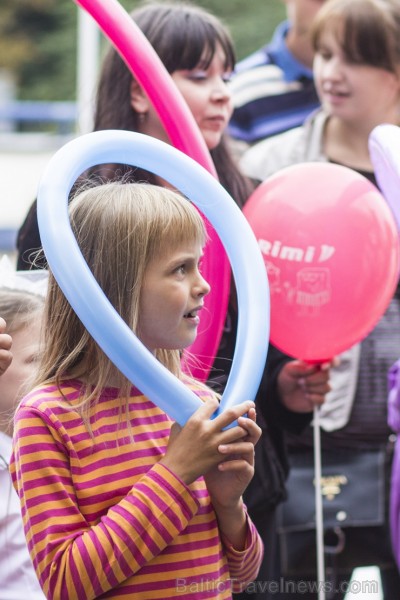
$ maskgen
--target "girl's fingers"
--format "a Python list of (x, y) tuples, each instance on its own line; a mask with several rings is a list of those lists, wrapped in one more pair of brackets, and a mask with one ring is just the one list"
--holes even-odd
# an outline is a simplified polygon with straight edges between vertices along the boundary
[(210, 419), (217, 409), (219, 405), (219, 403), (216, 397), (211, 397), (206, 399), (190, 418), (189, 421), (196, 420), (198, 419), (202, 421)]
[(235, 421), (240, 417), (248, 413), (252, 409), (254, 409), (255, 405), (253, 401), (246, 401), (242, 403), (227, 409), (215, 418), (214, 421), (215, 424), (218, 429), (224, 429)]
[(218, 449), (220, 453), (225, 455), (234, 454), (240, 455), (247, 454), (251, 455), (254, 454), (254, 444), (249, 441), (239, 441), (230, 444), (224, 443), (219, 444)]
[(11, 349), (12, 345), (12, 338), (9, 334), (3, 333), (1, 333), (0, 336), (0, 347), (1, 349), (9, 351)]
[(246, 430), (247, 434), (247, 441), (249, 441), (255, 445), (260, 438), (262, 433), (261, 429), (253, 419), (242, 417), (238, 418), (238, 424), (244, 429)]
[(253, 468), (253, 463), (252, 463), (240, 457), (230, 460), (224, 461), (218, 464), (218, 471), (231, 472), (237, 472), (243, 473), (244, 470), (250, 473)]
[(247, 430), (240, 426), (235, 426), (220, 432), (219, 437), (219, 443), (224, 445), (227, 444), (232, 444), (243, 438), (247, 437)]

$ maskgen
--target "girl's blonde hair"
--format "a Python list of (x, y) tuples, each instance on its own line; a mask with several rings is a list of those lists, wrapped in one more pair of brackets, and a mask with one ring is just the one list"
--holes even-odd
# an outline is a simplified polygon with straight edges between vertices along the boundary
[[(95, 278), (112, 305), (127, 324), (136, 334), (140, 318), (139, 310), (142, 285), (149, 262), (163, 252), (170, 250), (189, 240), (204, 246), (206, 239), (206, 231), (202, 218), (192, 203), (176, 192), (161, 187), (143, 183), (128, 183), (121, 181), (88, 188), (79, 193), (72, 201), (69, 208), (71, 225), (82, 253)], [(41, 361), (35, 385), (51, 380), (59, 384), (65, 378), (81, 378), (86, 384), (82, 405), (86, 409), (95, 400), (110, 380), (117, 383), (122, 395), (128, 396), (131, 385), (111, 362), (84, 327), (50, 272), (44, 320), (45, 342)], [(157, 349), (156, 356), (161, 363), (177, 376), (181, 375), (179, 350)]]
[(327, 29), (334, 30), (345, 57), (350, 63), (367, 65), (386, 70), (395, 74), (399, 72), (400, 60), (400, 2), (396, 0), (329, 0), (318, 12), (313, 23), (312, 32), (313, 47), (315, 51), (319, 51), (321, 34)]

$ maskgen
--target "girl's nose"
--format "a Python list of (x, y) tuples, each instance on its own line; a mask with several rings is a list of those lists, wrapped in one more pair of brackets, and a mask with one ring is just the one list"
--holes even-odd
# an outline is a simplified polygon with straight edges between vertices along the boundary
[(231, 93), (227, 83), (223, 79), (218, 78), (213, 87), (212, 92), (212, 99), (216, 101), (223, 102), (227, 102), (231, 100)]
[(195, 296), (200, 297), (200, 298), (205, 296), (210, 292), (211, 288), (209, 284), (199, 272), (198, 277), (198, 278), (194, 287), (194, 292)]
[(342, 74), (342, 66), (340, 60), (337, 58), (333, 57), (325, 63), (323, 71), (323, 77), (327, 79), (334, 79), (336, 80), (341, 78)]

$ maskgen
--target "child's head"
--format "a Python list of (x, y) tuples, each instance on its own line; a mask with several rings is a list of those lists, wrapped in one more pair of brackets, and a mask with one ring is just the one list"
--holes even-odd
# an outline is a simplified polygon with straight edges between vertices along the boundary
[[(86, 189), (78, 194), (70, 204), (71, 225), (82, 253), (102, 290), (121, 317), (140, 338), (147, 342), (147, 335), (141, 335), (145, 326), (141, 320), (143, 309), (143, 292), (148, 289), (146, 277), (152, 264), (162, 264), (166, 257), (192, 244), (201, 252), (206, 240), (206, 232), (202, 218), (194, 206), (181, 195), (168, 189), (147, 184), (114, 182)], [(51, 275), (45, 315), (46, 341), (42, 365), (37, 380), (69, 376), (80, 378), (101, 388), (111, 384), (121, 388), (128, 384), (94, 341), (76, 315), (55, 281)], [(165, 366), (179, 375), (179, 346), (166, 344), (160, 348), (149, 348)], [(155, 323), (163, 314), (161, 309), (151, 316)], [(168, 276), (161, 273), (160, 277), (169, 281)], [(208, 292), (208, 284), (204, 289), (202, 295)], [(187, 310), (195, 308), (193, 303)], [(179, 270), (181, 263), (174, 267)]]
[(33, 377), (37, 363), (40, 337), (40, 325), (44, 302), (44, 298), (40, 295), (21, 289), (0, 288), (0, 314), (5, 320), (7, 324), (7, 331), (12, 337), (12, 351), (13, 357), (12, 362), (7, 370), (0, 378), (0, 431), (11, 434), (12, 413), (17, 403), (28, 389)]
[(395, 74), (399, 74), (400, 58), (400, 3), (396, 0), (330, 0), (321, 9), (317, 15), (313, 24), (313, 45), (316, 52), (320, 50), (322, 36), (327, 31), (333, 32), (347, 62), (351, 64), (365, 65), (385, 70)]

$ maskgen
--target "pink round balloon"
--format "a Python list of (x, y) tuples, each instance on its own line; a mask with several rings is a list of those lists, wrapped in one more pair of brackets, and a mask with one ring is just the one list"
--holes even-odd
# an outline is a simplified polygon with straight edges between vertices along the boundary
[(305, 163), (283, 169), (265, 181), (252, 195), (245, 207), (244, 212), (258, 240), (268, 274), (271, 298), (271, 343), (288, 355), (311, 362), (320, 362), (331, 359), (361, 340), (371, 331), (388, 306), (397, 285), (400, 259), (399, 242), (395, 221), (383, 197), (374, 185), (351, 169), (327, 163)]
[[(171, 77), (148, 40), (123, 7), (115, 0), (73, 0), (91, 15), (122, 57), (139, 83), (147, 93), (173, 145), (195, 160), (217, 178), (216, 170), (202, 135), (190, 110)], [(219, 346), (227, 311), (230, 282), (230, 269), (228, 260), (221, 241), (209, 222), (205, 218), (209, 237), (209, 241), (205, 250), (202, 270), (213, 291), (204, 299), (206, 307), (195, 343), (188, 349), (191, 354), (195, 354), (199, 363), (192, 366), (191, 371), (199, 380), (205, 380), (212, 366), (214, 358)]]

